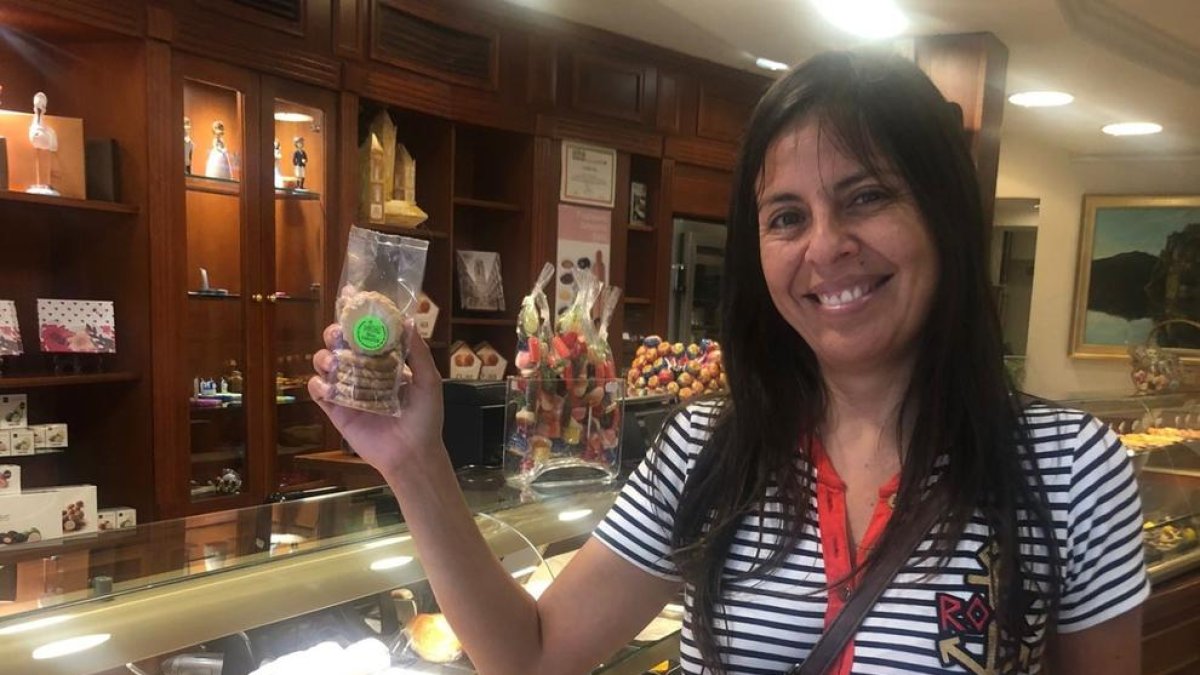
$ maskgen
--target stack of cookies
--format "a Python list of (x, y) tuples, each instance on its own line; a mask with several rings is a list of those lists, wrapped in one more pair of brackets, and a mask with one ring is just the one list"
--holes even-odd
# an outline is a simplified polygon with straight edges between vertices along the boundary
[(337, 366), (333, 373), (331, 401), (344, 406), (381, 414), (397, 415), (400, 408), (399, 394), (404, 358), (400, 348), (404, 343), (404, 314), (391, 299), (379, 292), (359, 291), (343, 296), (338, 319), (343, 331), (344, 347), (334, 350)]

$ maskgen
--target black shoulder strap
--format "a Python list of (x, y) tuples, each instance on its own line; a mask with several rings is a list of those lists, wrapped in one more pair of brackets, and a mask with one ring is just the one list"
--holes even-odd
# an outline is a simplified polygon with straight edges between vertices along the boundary
[(858, 629), (867, 614), (937, 521), (941, 510), (934, 505), (936, 500), (925, 499), (916, 517), (904, 525), (904, 529), (896, 545), (879, 553), (879, 557), (873, 564), (840, 613), (818, 641), (806, 660), (791, 669), (787, 675), (825, 675)]

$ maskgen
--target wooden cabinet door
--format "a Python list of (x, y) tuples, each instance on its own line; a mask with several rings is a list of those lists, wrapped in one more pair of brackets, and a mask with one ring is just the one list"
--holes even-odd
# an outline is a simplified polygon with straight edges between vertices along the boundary
[(187, 428), (176, 431), (177, 445), (158, 450), (171, 468), (170, 484), (159, 490), (165, 516), (235, 507), (261, 501), (265, 467), (257, 447), (263, 434), (261, 400), (265, 379), (254, 375), (264, 371), (262, 351), (264, 294), (260, 265), (259, 215), (253, 207), (260, 189), (259, 78), (241, 69), (201, 59), (177, 55), (173, 60), (173, 83), (180, 139), (178, 163), (172, 170), (181, 189), (176, 209), (174, 262), (183, 268), (170, 283), (178, 284), (178, 301), (185, 304), (178, 326), (156, 327), (161, 339), (175, 341), (180, 351), (170, 391), (187, 410)]
[(330, 261), (330, 233), (336, 230), (329, 215), (339, 212), (336, 207), (338, 154), (336, 117), (338, 99), (333, 92), (274, 78), (262, 78), (259, 153), (262, 169), (259, 194), (264, 305), (263, 378), (262, 408), (266, 411), (263, 441), (266, 495), (316, 487), (316, 478), (294, 464), (295, 455), (333, 449), (337, 440), (319, 407), (308, 397), (307, 382), (312, 373), (312, 354), (320, 348), (322, 330), (333, 319), (331, 302), (340, 272), (340, 261)]

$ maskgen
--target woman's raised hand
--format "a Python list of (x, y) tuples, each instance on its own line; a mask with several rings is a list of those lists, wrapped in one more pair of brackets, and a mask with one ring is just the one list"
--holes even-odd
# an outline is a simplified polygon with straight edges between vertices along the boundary
[(403, 409), (399, 417), (371, 413), (334, 404), (328, 401), (331, 388), (326, 377), (338, 366), (332, 350), (339, 341), (341, 328), (338, 324), (328, 325), (323, 334), (326, 347), (314, 355), (313, 364), (317, 374), (310, 379), (308, 385), (309, 392), (357, 454), (387, 477), (405, 463), (426, 453), (445, 452), (442, 443), (443, 408), (442, 381), (428, 346), (418, 334), (410, 319), (407, 325), (408, 349), (406, 372), (409, 382), (403, 389)]

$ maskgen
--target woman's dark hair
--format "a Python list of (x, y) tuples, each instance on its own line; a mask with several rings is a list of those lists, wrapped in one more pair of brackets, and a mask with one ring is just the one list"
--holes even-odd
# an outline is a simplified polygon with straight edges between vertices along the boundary
[[(777, 311), (768, 293), (760, 260), (757, 204), (760, 177), (771, 141), (799, 123), (817, 123), (821, 133), (878, 177), (885, 166), (903, 180), (932, 236), (940, 264), (934, 300), (921, 334), (917, 361), (898, 420), (906, 421), (896, 438), (907, 439), (893, 519), (875, 550), (887, 550), (917, 509), (932, 478), (936, 477), (932, 494), (944, 514), (934, 551), (940, 566), (947, 560), (977, 509), (987, 521), (998, 549), (999, 591), (992, 600), (1003, 631), (1002, 653), (1013, 654), (1019, 640), (1033, 631), (1025, 622), (1025, 589), (1034, 588), (1054, 615), (1060, 588), (1058, 554), (1049, 513), (1021, 462), (1032, 451), (1019, 420), (1022, 411), (1003, 364), (1003, 344), (987, 275), (987, 235), (977, 177), (958, 111), (914, 64), (899, 57), (870, 53), (829, 52), (815, 57), (788, 73), (766, 92), (751, 116), (737, 163), (729, 221), (722, 313), (722, 347), (731, 392), (687, 482), (676, 516), (672, 540), (676, 563), (694, 592), (693, 634), (707, 668), (721, 674), (716, 625), (725, 561), (735, 533), (746, 515), (765, 512), (769, 490), (784, 510), (785, 536), (746, 577), (759, 576), (778, 568), (797, 543), (806, 521), (812, 521), (810, 475), (796, 453), (811, 461), (810, 443), (826, 415), (829, 399), (814, 352)], [(1036, 577), (1019, 555), (1021, 542), (1045, 545), (1052, 574)]]

